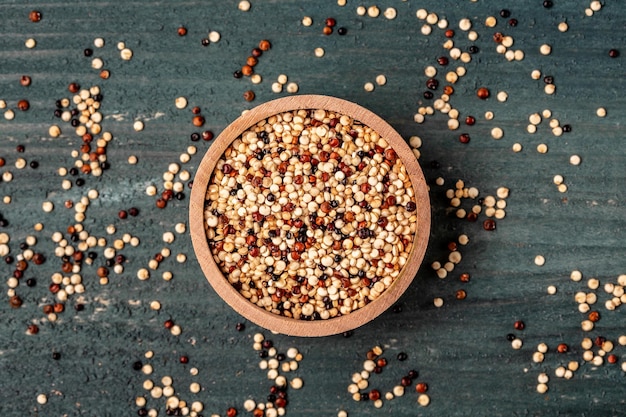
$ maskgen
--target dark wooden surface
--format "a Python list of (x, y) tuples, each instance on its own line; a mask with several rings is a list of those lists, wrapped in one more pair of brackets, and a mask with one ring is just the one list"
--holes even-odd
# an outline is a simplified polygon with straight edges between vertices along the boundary
[[(608, 312), (603, 286), (626, 271), (624, 256), (626, 155), (622, 125), (626, 119), (624, 57), (609, 58), (611, 47), (625, 53), (625, 12), (621, 2), (609, 1), (591, 17), (584, 15), (589, 2), (555, 0), (550, 10), (540, 2), (393, 1), (377, 4), (382, 11), (393, 5), (399, 16), (394, 20), (356, 15), (357, 1), (340, 8), (335, 2), (253, 1), (250, 12), (239, 12), (236, 2), (63, 2), (0, 2), (0, 97), (14, 110), (19, 99), (28, 99), (32, 107), (10, 121), (0, 118), (0, 152), (14, 180), (0, 183), (0, 195), (13, 197), (10, 204), (0, 204), (14, 257), (28, 234), (38, 237), (34, 250), (47, 255), (44, 265), (30, 265), (24, 278), (37, 277), (37, 285), (30, 289), (22, 279), (16, 291), (25, 302), (19, 310), (10, 308), (7, 295), (0, 305), (0, 411), (5, 416), (136, 416), (135, 396), (147, 396), (147, 406), (165, 415), (165, 399), (153, 399), (142, 387), (144, 380), (172, 376), (179, 399), (204, 402), (204, 415), (222, 414), (233, 405), (244, 416), (243, 403), (249, 397), (263, 402), (271, 384), (259, 366), (251, 335), (262, 331), (283, 351), (294, 345), (305, 355), (296, 373), (306, 381), (302, 391), (290, 390), (287, 416), (333, 416), (343, 409), (351, 415), (558, 415), (603, 416), (624, 414), (624, 348), (616, 342), (625, 331), (623, 306)], [(188, 200), (174, 201), (161, 211), (144, 191), (150, 183), (162, 188), (162, 173), (193, 143), (199, 151), (184, 167), (193, 173), (210, 142), (191, 143), (191, 105), (201, 107), (209, 128), (217, 134), (245, 109), (289, 93), (273, 94), (270, 86), (282, 72), (299, 84), (300, 93), (332, 95), (356, 102), (382, 116), (406, 138), (418, 134), (423, 140), (420, 163), (432, 188), (433, 227), (425, 264), (398, 306), (347, 337), (297, 338), (272, 335), (247, 322), (245, 331), (234, 330), (241, 318), (212, 291), (194, 258), (189, 235), (177, 235), (173, 244), (163, 244), (162, 234), (187, 219)], [(56, 323), (46, 322), (41, 306), (55, 300), (48, 290), (52, 274), (62, 269), (50, 235), (73, 224), (74, 211), (63, 208), (64, 200), (78, 200), (91, 188), (101, 193), (86, 212), (85, 230), (110, 242), (125, 232), (140, 237), (141, 245), (121, 250), (127, 258), (124, 272), (101, 287), (95, 273), (104, 256), (82, 270), (85, 294), (71, 296)], [(74, 164), (70, 153), (80, 145), (70, 126), (54, 118), (55, 100), (71, 96), (66, 87), (72, 82), (102, 88), (103, 128), (115, 136), (106, 150), (111, 168), (98, 178), (81, 175), (86, 185), (64, 191), (56, 169)], [(450, 131), (446, 116), (437, 112), (422, 124), (412, 122), (416, 109), (433, 102), (424, 99), (427, 64), (439, 68), (440, 95), (446, 70), (435, 59), (446, 54), (443, 31), (435, 27), (429, 36), (422, 35), (415, 11), (422, 7), (447, 19), (456, 32), (454, 43), (464, 51), (473, 43), (480, 49), (467, 65), (451, 59), (448, 70), (463, 65), (468, 73), (456, 83), (449, 103), (464, 116), (475, 115), (477, 124)], [(390, 365), (372, 378), (370, 387), (388, 392), (410, 368), (420, 370), (419, 380), (429, 383), (430, 406), (419, 407), (413, 389), (376, 410), (370, 402), (354, 402), (346, 391), (352, 374), (360, 370), (367, 350), (382, 345)], [(511, 189), (505, 216), (492, 233), (482, 230), (483, 214), (475, 224), (455, 218), (444, 193), (459, 179), (490, 196), (502, 185)], [(589, 277), (600, 279), (595, 308), (602, 315), (593, 332), (583, 332), (574, 293), (584, 291)], [(618, 363), (596, 366), (582, 360), (581, 338), (599, 336), (614, 341)], [(447, 244), (464, 232), (470, 239), (459, 266), (443, 281), (428, 265), (447, 256)], [(259, 85), (231, 76), (262, 38), (273, 42), (255, 69), (264, 79)], [(543, 120), (534, 136), (526, 132), (529, 114), (546, 110), (573, 130), (556, 138)], [(526, 58), (511, 63), (495, 51), (494, 32), (512, 36)], [(97, 36), (106, 39), (105, 48), (94, 50), (112, 74), (102, 81), (83, 53)], [(138, 281), (135, 273), (166, 245), (173, 251), (148, 281)], [(534, 68), (554, 77), (556, 95), (545, 95), (543, 81), (529, 77)], [(346, 36), (320, 34), (327, 16), (348, 29)], [(581, 367), (570, 380), (555, 377), (555, 368), (577, 360)], [(474, 43), (457, 26), (461, 18), (469, 18), (479, 36)], [(534, 363), (531, 356), (541, 341), (550, 347), (543, 364)], [(122, 40), (135, 52), (131, 61), (122, 61), (115, 45)], [(536, 393), (537, 377), (542, 371), (551, 376), (546, 394)], [(211, 29), (221, 32), (221, 42), (203, 47), (200, 41)], [(388, 83), (367, 93), (362, 86), (385, 73)], [(154, 374), (145, 375), (131, 368), (137, 359), (154, 366)], [(173, 337), (162, 325), (169, 318), (182, 327), (182, 335)], [(564, 176), (569, 191), (560, 194), (551, 180), (556, 173)], [(39, 168), (15, 169), (16, 158), (39, 161)], [(121, 221), (118, 210), (139, 207), (140, 216)], [(511, 332), (525, 342), (520, 350), (513, 350), (506, 336)], [(498, 13), (505, 7), (519, 23), (511, 28)], [(177, 111), (173, 99), (186, 95), (190, 108)], [(481, 85), (490, 89), (492, 97), (482, 102), (475, 95)], [(51, 140), (47, 128), (57, 122), (64, 135)], [(40, 23), (29, 22), (28, 13), (35, 8), (44, 14)], [(494, 126), (504, 129), (504, 137), (496, 142), (489, 133)], [(583, 272), (583, 282), (572, 282), (568, 277), (574, 268)], [(41, 211), (44, 199), (56, 203), (52, 214)], [(257, 100), (247, 104), (241, 94), (254, 89)], [(132, 126), (135, 119), (145, 120), (145, 130), (136, 133)], [(18, 82), (23, 74), (32, 76), (32, 86), (22, 87)], [(8, 280), (15, 266), (2, 264), (0, 272)], [(489, 29), (484, 23), (487, 16), (497, 16), (497, 26)], [(552, 44), (552, 55), (540, 55), (539, 46)], [(39, 323), (38, 335), (25, 334), (31, 323)], [(455, 292), (462, 288), (468, 292), (466, 300), (455, 300)], [(568, 343), (569, 353), (556, 354), (557, 344)], [(548, 144), (549, 152), (541, 155), (535, 149), (538, 143)], [(472, 274), (469, 284), (458, 281), (461, 271)], [(523, 332), (512, 329), (516, 319), (527, 323)], [(578, 167), (567, 162), (574, 153), (583, 159)], [(504, 104), (495, 99), (498, 90), (510, 95)], [(190, 382), (201, 383), (201, 393), (189, 392)], [(539, 253), (547, 258), (543, 268), (533, 263)], [(466, 146), (457, 138), (464, 131), (472, 136)], [(303, 16), (313, 17), (313, 27), (301, 26)], [(153, 299), (163, 304), (159, 312), (148, 308)], [(26, 38), (38, 41), (35, 49), (24, 48)], [(115, 236), (105, 233), (109, 223), (118, 226)], [(596, 117), (596, 108), (606, 107), (607, 118)], [(559, 21), (570, 24), (567, 33), (558, 32)], [(175, 34), (181, 24), (189, 29), (186, 37)], [(515, 141), (524, 145), (520, 154), (510, 150)], [(326, 49), (323, 58), (313, 56), (316, 46)], [(173, 271), (169, 283), (160, 278), (162, 271)], [(77, 313), (72, 306), (82, 300), (86, 310)], [(444, 298), (444, 307), (434, 308), (433, 298)], [(396, 361), (397, 352), (407, 352), (408, 361)], [(188, 255), (185, 264), (174, 259), (179, 252)], [(35, 400), (42, 393), (49, 397), (45, 406)], [(138, 165), (128, 165), (128, 156), (137, 155)], [(558, 287), (555, 295), (546, 294), (549, 284)], [(178, 363), (180, 355), (189, 355), (189, 364)], [(442, 188), (433, 183), (438, 176), (446, 180)], [(484, 111), (493, 111), (494, 120), (485, 120)], [(32, 228), (38, 221), (45, 225), (40, 233)], [(154, 351), (154, 359), (144, 359), (145, 351)], [(26, 146), (23, 155), (15, 152), (18, 144)]]

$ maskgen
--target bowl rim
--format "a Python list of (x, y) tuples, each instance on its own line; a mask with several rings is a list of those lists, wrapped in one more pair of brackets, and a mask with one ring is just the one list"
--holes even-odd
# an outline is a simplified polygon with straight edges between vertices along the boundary
[[(213, 288), (223, 300), (243, 317), (260, 326), (274, 332), (294, 336), (306, 336), (311, 337), (332, 335), (355, 329), (369, 322), (386, 310), (397, 301), (413, 281), (422, 263), (427, 247), (430, 234), (431, 210), (428, 189), (423, 173), (411, 149), (397, 131), (383, 119), (371, 111), (355, 103), (339, 98), (322, 95), (296, 95), (281, 98), (263, 103), (244, 113), (227, 126), (217, 137), (205, 154), (196, 171), (190, 198), (189, 215), (190, 233), (195, 254), (205, 276)], [(382, 295), (367, 305), (346, 315), (325, 320), (300, 320), (277, 315), (252, 303), (230, 284), (215, 261), (209, 247), (204, 225), (204, 208), (207, 189), (216, 164), (230, 144), (244, 132), (261, 121), (277, 114), (302, 109), (310, 110), (321, 109), (346, 115), (373, 129), (390, 144), (407, 169), (414, 192), (417, 208), (418, 226), (411, 251), (405, 265), (390, 287), (385, 290)]]

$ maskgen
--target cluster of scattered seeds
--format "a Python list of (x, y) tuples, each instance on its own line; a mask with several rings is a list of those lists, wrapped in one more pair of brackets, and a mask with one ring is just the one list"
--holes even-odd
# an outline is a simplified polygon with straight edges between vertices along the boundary
[[(380, 74), (376, 77), (375, 81), (376, 85), (380, 86), (384, 86), (387, 82), (387, 78), (384, 74)], [(375, 87), (374, 83), (370, 82), (366, 82), (364, 86), (365, 91), (369, 92), (374, 91)]]
[[(241, 69), (235, 71), (233, 74), (235, 78), (249, 77), (253, 84), (261, 84), (262, 78), (254, 69), (258, 63), (260, 57), (271, 48), (271, 43), (266, 39), (259, 41), (258, 46), (252, 49), (250, 54), (247, 58), (245, 64), (242, 65)], [(255, 97), (255, 93), (251, 90), (247, 90), (243, 96), (246, 101), (253, 101)]]
[[(169, 164), (167, 170), (163, 172), (162, 179), (162, 191), (159, 192), (159, 188), (155, 185), (151, 184), (146, 187), (146, 195), (156, 197), (155, 206), (161, 209), (167, 207), (168, 202), (172, 200), (184, 200), (186, 196), (185, 193), (186, 183), (188, 188), (192, 173), (185, 169), (181, 169), (181, 164), (173, 162)], [(186, 152), (180, 154), (179, 160), (182, 165), (190, 162), (192, 156), (196, 154), (197, 150), (196, 146), (188, 146)]]
[(288, 93), (293, 94), (298, 93), (299, 87), (297, 83), (288, 81), (288, 76), (284, 74), (280, 74), (277, 78), (277, 81), (272, 84), (271, 88), (273, 92), (278, 94), (282, 92), (284, 87)]
[[(507, 333), (507, 339), (511, 344), (512, 349), (517, 350), (521, 349), (523, 345), (523, 339), (521, 338), (519, 333)], [(516, 331), (521, 332), (525, 329), (526, 325), (522, 320), (516, 320), (513, 325), (513, 327)]]
[[(425, 22), (421, 29), (422, 34), (427, 36), (431, 34), (433, 26), (443, 31), (445, 40), (442, 46), (449, 56), (441, 56), (436, 59), (437, 65), (443, 69), (460, 62), (456, 67), (451, 68), (444, 73), (444, 78), (447, 83), (443, 88), (441, 93), (436, 97), (434, 92), (439, 90), (440, 81), (436, 77), (439, 71), (434, 65), (430, 65), (425, 68), (425, 74), (428, 78), (426, 82), (427, 90), (422, 94), (425, 100), (434, 100), (433, 105), (420, 106), (414, 116), (414, 122), (423, 123), (426, 116), (434, 114), (435, 110), (448, 116), (448, 129), (457, 130), (460, 126), (459, 118), (460, 114), (459, 110), (451, 106), (450, 99), (454, 92), (454, 86), (460, 78), (465, 76), (467, 71), (464, 65), (472, 62), (472, 54), (477, 53), (479, 48), (474, 45), (470, 46), (467, 51), (463, 51), (454, 44), (455, 31), (449, 28), (449, 22), (445, 19), (440, 18), (436, 13), (429, 12), (425, 9), (420, 9), (415, 13), (418, 19)], [(468, 39), (473, 42), (478, 38), (478, 34), (471, 29), (471, 21), (467, 19), (461, 19), (458, 25), (460, 30), (467, 33)], [(489, 95), (489, 91), (485, 88), (478, 91), (479, 98), (486, 99)], [(461, 138), (461, 143), (469, 143), (469, 136)]]
[[(611, 311), (615, 310), (626, 302), (626, 296), (625, 292), (626, 286), (626, 273), (618, 276), (616, 282), (607, 282), (603, 287), (604, 291), (608, 296), (604, 304), (606, 310)], [(587, 288), (592, 291), (586, 292), (581, 290), (575, 294), (575, 301), (579, 304), (578, 308), (581, 313), (585, 314), (591, 309), (591, 305), (595, 304), (598, 298), (596, 292), (600, 285), (600, 281), (594, 277), (587, 280)], [(592, 330), (597, 320), (586, 320), (581, 323), (582, 329), (586, 331)], [(582, 281), (582, 274), (577, 271), (571, 273), (571, 279), (575, 281)]]
[[(153, 364), (155, 361), (155, 355), (153, 351), (149, 351), (144, 354), (145, 360), (137, 360), (132, 364), (132, 368), (136, 371), (146, 376), (146, 378), (142, 383), (142, 388), (147, 393), (136, 396), (134, 402), (138, 408), (137, 415), (142, 416), (155, 417), (159, 415), (159, 410), (164, 399), (165, 415), (177, 415), (195, 417), (200, 417), (205, 405), (199, 400), (187, 401), (185, 397), (197, 395), (203, 390), (202, 386), (197, 382), (192, 382), (189, 386), (189, 390), (190, 394), (182, 395), (180, 390), (175, 388), (173, 377), (166, 375), (155, 381), (153, 376), (155, 372)], [(189, 363), (189, 357), (182, 355), (178, 361), (184, 366)], [(199, 370), (193, 366), (189, 371), (190, 375), (194, 377), (199, 374)]]
[(586, 17), (590, 17), (594, 15), (594, 13), (600, 11), (602, 8), (602, 4), (599, 0), (594, 0), (590, 2), (589, 7), (586, 8), (584, 12)]
[[(479, 197), (479, 190), (475, 187), (466, 187), (464, 180), (458, 180), (455, 185), (455, 189), (449, 189), (445, 192), (451, 206), (454, 210), (456, 218), (465, 219), (470, 222), (474, 222), (478, 220), (480, 214), (483, 213), (488, 219), (483, 222), (483, 226), (485, 230), (495, 230), (495, 220), (503, 219), (506, 215), (506, 200), (509, 195), (509, 189), (506, 187), (499, 187), (496, 191), (496, 196), (488, 195), (484, 197)], [(462, 207), (463, 200), (469, 200), (477, 202), (471, 206), (469, 211)], [(443, 185), (445, 181), (441, 178), (435, 182), (439, 185)]]
[(417, 227), (415, 196), (406, 169), (395, 152), (378, 133), (347, 116), (321, 110), (301, 110), (276, 115), (258, 123), (235, 140), (217, 164), (207, 190), (205, 216), (209, 245), (216, 261), (230, 282), (247, 299), (273, 313), (299, 319), (326, 319), (347, 314), (378, 298), (393, 282), (407, 261)]
[[(551, 349), (547, 343), (543, 342), (539, 343), (532, 355), (532, 363), (544, 365), (549, 354), (554, 353), (555, 363), (553, 367), (555, 377), (567, 380), (574, 378), (577, 372), (582, 369), (593, 371), (604, 365), (610, 366), (618, 363), (620, 358), (614, 349), (619, 346), (626, 346), (626, 335), (619, 335), (612, 340), (600, 334), (596, 336), (583, 337), (580, 343), (582, 350), (579, 358), (572, 358), (571, 354), (575, 354), (567, 343), (559, 342)], [(592, 307), (599, 301), (597, 292), (600, 288), (600, 280), (592, 277), (584, 281), (588, 291), (578, 291), (574, 296), (579, 312), (585, 316), (581, 323), (581, 329), (587, 333), (597, 330), (597, 323), (602, 319), (602, 313)], [(626, 274), (618, 276), (616, 282), (607, 282), (603, 287), (604, 292), (607, 296), (605, 302), (606, 311), (611, 312), (625, 302)], [(538, 375), (536, 390), (539, 394), (544, 394), (549, 390), (548, 383), (550, 379), (545, 369)], [(521, 349), (523, 344), (521, 338), (517, 335), (512, 333), (506, 336), (514, 349)], [(583, 274), (578, 270), (573, 270), (570, 275), (570, 279), (575, 282), (583, 282)], [(515, 321), (514, 328), (520, 332), (526, 327), (522, 321)], [(535, 259), (535, 263), (540, 266), (544, 263), (543, 256), (539, 255)], [(620, 368), (626, 372), (626, 361), (622, 361)], [(554, 287), (553, 292), (548, 292), (555, 295), (557, 287)], [(570, 356), (565, 361), (563, 355)]]
[[(398, 384), (393, 387), (391, 391), (387, 392), (383, 395), (380, 390), (376, 388), (370, 389), (371, 377), (376, 374), (380, 374), (388, 365), (388, 361), (383, 355), (383, 349), (379, 346), (375, 346), (367, 352), (366, 359), (363, 363), (363, 369), (359, 372), (353, 374), (347, 389), (354, 401), (371, 401), (376, 408), (380, 408), (384, 405), (384, 400), (390, 401), (405, 394), (405, 389), (415, 384), (415, 390), (418, 394), (417, 403), (424, 407), (430, 404), (430, 398), (426, 393), (428, 389), (428, 385), (424, 382), (415, 382), (419, 375), (418, 371), (414, 370), (409, 370), (407, 374), (401, 378)], [(397, 356), (398, 361), (405, 361), (408, 357), (405, 352), (400, 352)]]
[[(461, 262), (462, 258), (457, 242), (451, 241), (453, 242), (448, 243), (447, 248), (449, 253), (448, 254), (447, 260), (442, 262), (436, 261), (431, 264), (432, 269), (436, 272), (438, 277), (442, 279), (446, 278), (448, 274), (453, 272), (456, 266)], [(458, 239), (458, 244), (465, 246), (469, 241), (468, 235), (461, 234)]]
[(552, 112), (548, 109), (544, 109), (541, 113), (537, 112), (530, 115), (528, 119), (529, 123), (526, 129), (528, 133), (533, 134), (537, 132), (537, 127), (541, 124), (544, 119), (549, 119), (549, 126), (553, 135), (557, 137), (561, 136), (563, 133), (567, 133), (571, 131), (571, 127), (569, 124), (561, 125), (559, 120), (555, 118), (552, 118)]
[(274, 417), (286, 415), (286, 408), (288, 404), (288, 392), (290, 387), (293, 390), (298, 390), (302, 388), (304, 383), (301, 377), (295, 376), (290, 379), (283, 375), (298, 370), (300, 361), (303, 359), (303, 355), (294, 346), (287, 349), (286, 353), (282, 353), (278, 351), (271, 340), (265, 338), (264, 334), (258, 333), (253, 336), (253, 349), (259, 352), (260, 361), (259, 368), (267, 371), (267, 378), (274, 382), (269, 390), (269, 394), (265, 402), (256, 402), (251, 398), (246, 400), (243, 405), (245, 410), (252, 413), (256, 417)]
[[(521, 61), (524, 59), (525, 55), (524, 51), (520, 49), (511, 49), (515, 42), (513, 37), (500, 32), (495, 32), (492, 37), (493, 40), (496, 45), (496, 52), (504, 56), (507, 61)], [(492, 28), (498, 25), (497, 17), (490, 16), (485, 19), (485, 26)], [(504, 9), (500, 11), (500, 16), (505, 19), (509, 18), (511, 14), (509, 10)], [(517, 20), (514, 18), (510, 18), (507, 23), (508, 28), (514, 28), (517, 24)]]

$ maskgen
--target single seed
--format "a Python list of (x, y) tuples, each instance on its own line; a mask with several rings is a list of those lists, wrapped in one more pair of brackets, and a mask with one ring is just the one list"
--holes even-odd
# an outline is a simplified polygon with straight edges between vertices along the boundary
[(250, 90), (247, 90), (243, 95), (244, 100), (248, 101), (249, 102), (254, 100), (255, 99), (255, 95), (254, 91)]
[(537, 255), (534, 260), (534, 263), (538, 266), (543, 266), (545, 263), (545, 258), (541, 255)]
[(30, 108), (30, 104), (28, 100), (26, 100), (22, 99), (24, 100), (19, 100), (17, 104), (17, 108), (22, 111), (26, 111)]
[(477, 90), (477, 94), (478, 98), (485, 100), (486, 99), (490, 96), (490, 93), (488, 89), (484, 87), (482, 87)]
[(29, 13), (29, 20), (32, 22), (36, 23), (42, 20), (42, 14), (41, 12), (37, 10), (34, 10)]

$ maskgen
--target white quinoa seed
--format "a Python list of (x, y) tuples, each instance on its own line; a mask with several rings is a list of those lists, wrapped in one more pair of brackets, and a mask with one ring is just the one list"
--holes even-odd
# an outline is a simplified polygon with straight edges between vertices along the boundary
[(437, 69), (433, 66), (427, 66), (424, 71), (424, 72), (426, 76), (431, 78), (434, 77), (437, 73)]
[(596, 115), (601, 118), (602, 118), (606, 117), (607, 113), (605, 108), (601, 107), (599, 107), (596, 111)]
[(93, 58), (91, 62), (91, 67), (94, 69), (99, 69), (103, 68), (104, 64), (104, 62), (101, 58), (95, 57), (97, 58)]
[(303, 386), (303, 380), (300, 378), (298, 377), (291, 379), (290, 384), (291, 388), (298, 390), (302, 388)]
[(142, 121), (138, 120), (136, 121), (135, 121), (133, 125), (133, 129), (138, 132), (143, 130), (144, 128), (144, 124)]
[(570, 274), (570, 279), (573, 281), (577, 282), (582, 280), (582, 274), (581, 272), (577, 270), (573, 270)]
[(256, 403), (255, 401), (251, 399), (248, 399), (244, 401), (243, 405), (244, 409), (248, 412), (252, 412), (256, 407)]
[(549, 285), (547, 289), (548, 294), (553, 295), (557, 293), (557, 287), (553, 285)]
[(277, 94), (281, 92), (282, 92), (283, 86), (284, 85), (278, 82), (274, 82), (273, 84), (272, 82), (271, 88), (272, 92)]
[(544, 383), (539, 383), (536, 388), (536, 389), (539, 394), (543, 394), (547, 392), (548, 390), (548, 385)]
[(459, 22), (459, 28), (463, 31), (468, 31), (471, 29), (472, 25), (471, 21), (467, 18), (462, 18)]
[(572, 165), (576, 166), (580, 165), (581, 161), (581, 157), (578, 155), (571, 155), (569, 159), (569, 163)]
[(175, 107), (178, 109), (183, 109), (187, 107), (188, 103), (187, 99), (185, 97), (181, 96), (182, 97), (177, 97), (175, 100)]
[(286, 91), (289, 93), (294, 94), (298, 92), (299, 88), (298, 84), (294, 82), (289, 82), (286, 87)]
[(516, 350), (520, 350), (523, 344), (523, 343), (522, 339), (516, 338), (514, 339), (513, 339), (511, 343), (511, 347)]
[(534, 260), (534, 263), (538, 266), (542, 266), (545, 264), (545, 260), (544, 256), (540, 255), (537, 255)]
[(541, 123), (542, 119), (541, 115), (538, 113), (534, 113), (529, 116), (529, 122), (533, 125), (537, 125)]
[(378, 17), (380, 13), (380, 9), (375, 5), (373, 5), (367, 8), (367, 15), (372, 18), (374, 18)]
[(122, 59), (127, 61), (132, 59), (133, 55), (133, 51), (132, 50), (128, 48), (125, 48), (120, 51), (120, 56)]
[(56, 138), (60, 136), (61, 134), (61, 130), (59, 126), (57, 125), (51, 125), (49, 128), (48, 132), (49, 134), (52, 138)]
[(542, 143), (540, 144), (538, 144), (536, 150), (537, 148), (537, 152), (543, 154), (547, 153), (548, 149), (547, 145)]
[(301, 22), (303, 26), (308, 27), (312, 25), (313, 23), (312, 17), (306, 16), (302, 18)]
[(382, 86), (386, 84), (387, 80), (386, 76), (382, 74), (379, 74), (376, 78), (375, 80), (377, 85)]
[(497, 19), (496, 18), (492, 16), (488, 16), (485, 21), (485, 26), (491, 28), (495, 27), (497, 23)]
[(560, 22), (557, 27), (559, 31), (563, 33), (567, 31), (569, 28), (568, 24), (565, 22)]
[(540, 47), (540, 53), (543, 55), (549, 55), (551, 52), (551, 46), (547, 44), (542, 44)]
[(387, 7), (383, 13), (384, 17), (390, 20), (396, 19), (397, 13), (396, 9), (392, 7)]
[(47, 403), (48, 399), (46, 395), (46, 394), (41, 393), (43, 394), (39, 394), (36, 398), (37, 403), (41, 405), (43, 405)]
[(581, 329), (584, 331), (589, 331), (593, 330), (594, 326), (594, 324), (592, 321), (588, 320), (583, 320), (581, 323)]
[(35, 48), (36, 44), (37, 44), (35, 39), (31, 38), (30, 38), (26, 40), (25, 43), (26, 48), (30, 49)]
[(212, 30), (214, 31), (210, 31), (208, 35), (209, 40), (211, 43), (215, 43), (219, 42), (221, 38), (221, 34), (219, 32)]
[(324, 56), (325, 52), (323, 48), (319, 47), (317, 48), (315, 48), (314, 52), (315, 56), (320, 58)]
[(508, 98), (508, 93), (504, 92), (505, 91), (501, 91), (499, 92), (498, 92), (496, 97), (499, 102), (506, 102)]
[(251, 7), (251, 3), (247, 0), (241, 0), (238, 5), (238, 9), (245, 12), (249, 11)]
[(444, 302), (443, 298), (438, 297), (436, 298), (435, 298), (433, 302), (434, 302), (434, 306), (439, 308), (443, 306)]
[(429, 405), (430, 401), (430, 399), (428, 395), (426, 394), (420, 394), (417, 399), (418, 404), (423, 407), (425, 407)]
[(356, 10), (357, 15), (362, 16), (363, 16), (367, 13), (367, 9), (363, 6), (358, 6)]
[(141, 370), (145, 375), (149, 375), (153, 373), (153, 369), (152, 365), (148, 364), (144, 364), (141, 369)]
[(430, 12), (426, 17), (426, 22), (431, 25), (436, 25), (439, 19), (438, 15), (436, 13)]
[(512, 147), (513, 152), (517, 153), (521, 152), (523, 148), (521, 144), (519, 143), (514, 143)]

